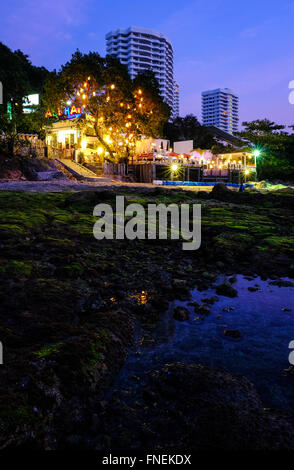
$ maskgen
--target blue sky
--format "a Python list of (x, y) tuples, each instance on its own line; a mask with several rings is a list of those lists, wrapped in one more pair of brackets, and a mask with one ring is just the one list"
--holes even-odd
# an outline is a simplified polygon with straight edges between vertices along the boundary
[(77, 48), (85, 52), (90, 50), (105, 54), (105, 34), (112, 29), (123, 28), (132, 25), (154, 29), (166, 35), (172, 42), (174, 48), (175, 68), (175, 77), (180, 86), (180, 108), (181, 116), (191, 112), (201, 119), (201, 91), (221, 87), (231, 87), (240, 97), (240, 121), (267, 118), (286, 124), (294, 124), (294, 106), (289, 104), (288, 97), (289, 92), (288, 85), (294, 78), (294, 1), (282, 0), (247, 0), (246, 2), (233, 0), (143, 0), (139, 1), (131, 0), (50, 0), (12, 0), (1, 6), (1, 21), (0, 40), (14, 50), (19, 48), (30, 57), (34, 64), (43, 65), (50, 69), (59, 68), (62, 63), (66, 62)]

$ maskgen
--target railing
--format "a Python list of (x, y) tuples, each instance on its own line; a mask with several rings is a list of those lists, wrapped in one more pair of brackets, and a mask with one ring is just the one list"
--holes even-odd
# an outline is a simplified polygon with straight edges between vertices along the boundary
[(70, 159), (72, 160), (74, 156), (74, 149), (61, 149), (48, 146), (48, 158), (53, 159)]
[(16, 155), (24, 157), (32, 157), (45, 158), (47, 155), (47, 148), (45, 147), (41, 147), (37, 146), (39, 147), (18, 147), (14, 149), (14, 151), (15, 155)]

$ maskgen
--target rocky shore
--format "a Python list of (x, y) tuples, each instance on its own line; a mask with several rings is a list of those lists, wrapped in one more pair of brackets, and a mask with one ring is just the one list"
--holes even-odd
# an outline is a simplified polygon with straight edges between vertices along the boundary
[[(74, 448), (96, 449), (127, 446), (171, 449), (244, 448), (258, 449), (281, 448), (294, 449), (293, 432), (283, 417), (265, 411), (253, 387), (246, 379), (193, 364), (173, 364), (163, 369), (150, 372), (148, 386), (138, 401), (139, 405), (129, 397), (125, 402), (105, 401), (105, 395), (126, 357), (136, 323), (153, 323), (166, 309), (171, 299), (188, 299), (192, 287), (203, 289), (216, 284), (217, 275), (224, 274), (227, 278), (225, 286), (219, 287), (220, 295), (235, 295), (230, 279), (235, 273), (254, 274), (280, 282), (280, 277), (294, 277), (293, 252), (294, 200), (293, 191), (276, 191), (267, 195), (256, 193), (235, 193), (217, 187), (210, 193), (154, 188), (111, 187), (89, 191), (48, 193), (0, 192), (1, 306), (0, 340), (3, 346), (3, 363), (0, 367), (0, 448), (49, 449)], [(128, 202), (150, 203), (202, 203), (202, 246), (195, 252), (183, 251), (181, 242), (174, 240), (95, 240), (92, 233), (94, 220), (92, 213), (94, 205), (104, 201), (114, 205), (116, 194), (124, 195)]]

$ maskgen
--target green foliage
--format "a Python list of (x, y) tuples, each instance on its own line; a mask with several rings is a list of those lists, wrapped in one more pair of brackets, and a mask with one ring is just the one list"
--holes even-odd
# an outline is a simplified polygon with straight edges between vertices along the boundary
[[(42, 111), (37, 108), (31, 113), (27, 114), (23, 114), (23, 106), (25, 97), (33, 93), (41, 93), (43, 89), (44, 83), (49, 73), (44, 67), (37, 67), (33, 66), (27, 56), (23, 54), (20, 50), (14, 52), (0, 42), (0, 61), (1, 65), (0, 74), (0, 80), (3, 85), (3, 103), (0, 107), (0, 132), (4, 137), (0, 143), (1, 150), (12, 156), (17, 148), (16, 147), (29, 145), (27, 141), (19, 137), (19, 133), (38, 134), (40, 138), (45, 138), (44, 128), (45, 122)], [(7, 102), (11, 107), (11, 114), (7, 115)]]
[(169, 118), (169, 108), (162, 100), (159, 94), (159, 87), (154, 74), (147, 72), (141, 74), (132, 81), (125, 66), (121, 64), (119, 60), (111, 56), (103, 58), (97, 53), (93, 52), (86, 54), (76, 51), (69, 62), (62, 66), (60, 71), (49, 77), (45, 87), (44, 102), (51, 111), (64, 107), (69, 100), (77, 107), (83, 107), (86, 111), (86, 116), (80, 117), (80, 126), (86, 130), (88, 135), (95, 135), (108, 154), (107, 158), (113, 161), (128, 157), (134, 152), (136, 139), (143, 135), (158, 137), (161, 133), (163, 122)]
[(243, 122), (244, 130), (238, 134), (250, 148), (254, 147), (260, 150), (260, 155), (257, 159), (257, 169), (259, 179), (269, 179), (294, 180), (294, 134), (290, 134), (285, 131), (285, 126), (277, 124), (266, 119), (249, 122)]
[(0, 43), (0, 61), (1, 65), (0, 72), (0, 80), (3, 85), (3, 104), (0, 108), (0, 113), (6, 112), (7, 102), (11, 102), (15, 112), (20, 112), (22, 107), (23, 98), (32, 93), (42, 93), (44, 83), (49, 73), (44, 67), (39, 67), (33, 66), (28, 57), (19, 50), (14, 51), (14, 52), (2, 43)]
[(201, 125), (195, 115), (190, 114), (183, 117), (179, 117), (175, 119), (172, 123), (167, 122), (164, 127), (164, 133), (166, 138), (172, 142), (186, 140), (193, 140), (193, 147), (196, 148), (210, 149), (214, 145), (216, 145), (216, 142), (212, 134), (206, 127)]
[(39, 109), (35, 109), (32, 113), (25, 114), (23, 113), (14, 112), (11, 119), (7, 114), (0, 114), (0, 133), (4, 134), (0, 142), (0, 149), (8, 154), (8, 155), (13, 156), (19, 147), (30, 146), (30, 141), (20, 136), (23, 134), (37, 134), (41, 140), (45, 138), (45, 126), (49, 126), (47, 120), (45, 120), (43, 112)]

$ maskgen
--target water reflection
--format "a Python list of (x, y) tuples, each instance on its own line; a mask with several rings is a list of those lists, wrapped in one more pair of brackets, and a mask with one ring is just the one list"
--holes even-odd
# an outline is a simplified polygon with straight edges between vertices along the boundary
[[(148, 331), (137, 330), (137, 344), (130, 354), (115, 384), (115, 389), (134, 387), (133, 381), (130, 377), (135, 374), (144, 380), (144, 372), (153, 368), (157, 368), (166, 363), (181, 362), (201, 363), (212, 367), (221, 368), (233, 373), (244, 375), (255, 384), (266, 406), (292, 411), (294, 396), (294, 378), (284, 375), (284, 370), (288, 368), (289, 342), (294, 339), (294, 287), (279, 287), (257, 278), (248, 278), (238, 275), (234, 286), (238, 291), (238, 297), (232, 299), (219, 295), (217, 301), (209, 307), (212, 312), (204, 317), (195, 312), (191, 302), (173, 301), (168, 310), (160, 319), (156, 325)], [(189, 321), (178, 322), (173, 319), (173, 309), (181, 304), (189, 309), (191, 316)], [(192, 300), (201, 304), (204, 299), (215, 295), (215, 289), (200, 292), (195, 288), (192, 292)], [(225, 329), (241, 331), (241, 338), (232, 338), (224, 335)]]

